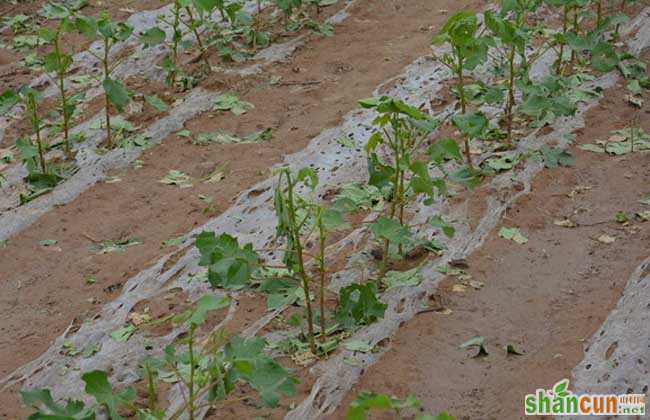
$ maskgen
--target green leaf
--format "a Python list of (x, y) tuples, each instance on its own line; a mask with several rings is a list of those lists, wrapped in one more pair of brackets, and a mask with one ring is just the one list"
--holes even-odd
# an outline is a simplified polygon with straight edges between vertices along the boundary
[(331, 208), (325, 210), (322, 214), (322, 219), (323, 225), (326, 231), (331, 232), (349, 229), (351, 227), (350, 223), (346, 220), (343, 212)]
[(19, 95), (15, 91), (11, 90), (5, 90), (0, 97), (0, 116), (5, 116), (13, 107), (19, 103), (20, 99)]
[(341, 289), (339, 299), (339, 303), (335, 314), (335, 318), (343, 327), (347, 329), (363, 325), (368, 325), (383, 317), (387, 306), (378, 300), (376, 286), (374, 283), (368, 283), (364, 285), (354, 284)]
[(378, 241), (387, 240), (394, 244), (407, 244), (411, 236), (411, 233), (408, 227), (402, 225), (396, 220), (385, 217), (381, 217), (370, 226), (374, 236)]
[(482, 181), (483, 177), (483, 173), (475, 169), (468, 167), (463, 167), (450, 175), (449, 180), (453, 182), (458, 183), (472, 189), (480, 185)]
[(168, 105), (161, 99), (158, 96), (154, 95), (152, 96), (145, 96), (145, 101), (159, 112), (166, 112), (168, 109)]
[(543, 146), (540, 150), (543, 157), (546, 168), (553, 169), (560, 167), (569, 167), (574, 166), (575, 162), (573, 155), (566, 151), (559, 148), (555, 149), (552, 149), (547, 146)]
[(454, 139), (448, 138), (438, 139), (429, 149), (428, 153), (432, 161), (439, 165), (449, 160), (463, 161), (463, 158), (459, 147)]
[(626, 213), (621, 211), (618, 211), (615, 216), (615, 220), (616, 222), (621, 224), (629, 222), (629, 219)]
[(119, 393), (115, 394), (111, 385), (108, 380), (107, 374), (103, 371), (95, 370), (82, 375), (82, 379), (85, 383), (85, 392), (94, 397), (99, 405), (106, 408), (111, 419), (114, 420), (122, 420), (122, 418), (118, 413), (118, 409), (135, 399), (135, 391), (131, 388)]
[(75, 25), (78, 31), (86, 37), (90, 39), (94, 39), (97, 37), (98, 27), (98, 23), (96, 19), (92, 17), (88, 16), (78, 16), (75, 21)]
[(486, 161), (486, 165), (490, 168), (497, 172), (507, 171), (513, 168), (519, 161), (519, 155), (505, 155), (500, 157), (491, 158)]
[(289, 397), (295, 395), (297, 380), (285, 369), (276, 362), (264, 354), (263, 350), (266, 345), (266, 340), (257, 337), (246, 339), (235, 335), (224, 348), (224, 353), (228, 361), (232, 363), (233, 368), (229, 373), (228, 381), (242, 380), (250, 384), (252, 388), (259, 392), (264, 404), (269, 407), (276, 407), (280, 397), (285, 396)]
[(639, 80), (634, 79), (636, 80), (630, 80), (627, 85), (627, 89), (634, 95), (638, 95), (642, 94), (642, 88), (639, 81)]
[(520, 232), (519, 228), (510, 228), (502, 227), (499, 232), (499, 236), (505, 239), (511, 240), (521, 245), (527, 243), (528, 239)]
[(196, 237), (196, 245), (201, 254), (200, 266), (208, 266), (208, 280), (213, 287), (221, 287), (232, 290), (238, 290), (244, 288), (249, 284), (252, 273), (258, 264), (258, 255), (253, 249), (252, 244), (248, 244), (243, 247), (239, 246), (237, 239), (227, 234), (222, 234), (218, 237), (212, 232), (203, 232)]
[(364, 210), (370, 210), (382, 204), (383, 202), (383, 195), (377, 187), (371, 185), (349, 184), (345, 184), (342, 188), (338, 196), (337, 205), (340, 205), (348, 203), (355, 209)]
[(619, 57), (613, 45), (606, 42), (601, 42), (592, 50), (591, 65), (597, 70), (603, 72), (608, 72), (615, 69), (619, 62)]
[(436, 215), (429, 219), (429, 224), (434, 227), (440, 228), (447, 237), (453, 238), (455, 234), (455, 228), (448, 223), (440, 216)]
[(488, 121), (484, 114), (480, 112), (474, 112), (454, 116), (452, 119), (454, 126), (465, 136), (471, 139), (482, 137), (488, 126)]
[(205, 322), (207, 314), (212, 311), (222, 309), (228, 307), (230, 304), (230, 300), (227, 296), (217, 297), (213, 295), (203, 295), (198, 301), (189, 321), (192, 325), (197, 326), (203, 325)]
[(38, 242), (40, 246), (47, 247), (52, 246), (57, 244), (58, 242), (57, 240), (53, 239), (45, 239), (47, 240), (42, 240)]
[(164, 42), (166, 38), (166, 33), (161, 29), (157, 27), (152, 27), (143, 33), (140, 38), (140, 41), (147, 47), (158, 45)]
[(23, 402), (26, 406), (39, 410), (38, 412), (31, 415), (28, 419), (39, 420), (95, 420), (94, 410), (86, 409), (83, 401), (67, 400), (64, 406), (56, 403), (52, 398), (50, 390), (44, 389), (33, 389), (35, 390), (20, 391)]
[(110, 78), (106, 78), (103, 82), (103, 87), (106, 94), (111, 104), (113, 104), (119, 112), (123, 112), (125, 108), (130, 101), (130, 97), (128, 92), (124, 86), (120, 81), (116, 81)]
[(347, 420), (367, 420), (366, 412), (372, 409), (384, 411), (390, 411), (399, 412), (400, 409), (419, 409), (421, 405), (420, 401), (415, 396), (408, 396), (404, 401), (389, 396), (385, 394), (379, 394), (372, 392), (363, 391), (357, 395), (356, 399), (350, 403), (347, 414)]

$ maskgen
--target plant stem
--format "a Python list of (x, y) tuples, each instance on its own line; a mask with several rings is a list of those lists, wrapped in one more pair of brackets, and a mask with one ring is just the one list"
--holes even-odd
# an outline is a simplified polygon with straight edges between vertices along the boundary
[(191, 325), (189, 333), (188, 350), (189, 354), (190, 370), (190, 374), (188, 386), (188, 412), (189, 420), (195, 420), (195, 395), (194, 382), (195, 370), (194, 347), (194, 335), (196, 327), (195, 325)]
[[(395, 176), (393, 182), (395, 190), (391, 201), (390, 214), (389, 212), (390, 219), (394, 219), (397, 211), (397, 207), (399, 191), (398, 192), (399, 187), (401, 166), (401, 152), (397, 143), (392, 148), (394, 155), (395, 164), (394, 168)], [(382, 257), (382, 262), (378, 280), (382, 279), (387, 271), (389, 259), (390, 240), (385, 238), (384, 243)], [(393, 117), (392, 122), (393, 127), (397, 127), (397, 119)], [(395, 134), (398, 136), (399, 132)]]
[(188, 6), (186, 9), (190, 20), (190, 27), (197, 42), (197, 44), (200, 50), (201, 57), (209, 73), (211, 70), (211, 65), (206, 55), (207, 49), (205, 48), (197, 28), (195, 19), (191, 10), (191, 7)]
[[(461, 113), (464, 115), (466, 112), (467, 104), (465, 92), (464, 71), (463, 69), (464, 65), (464, 60), (460, 48), (455, 48), (456, 56), (458, 61), (456, 70), (458, 78), (458, 85), (457, 85), (459, 93), (461, 105)], [(468, 137), (464, 136), (464, 144), (466, 160), (469, 167), (473, 170), (473, 166), (470, 149), (470, 142)]]
[[(581, 35), (580, 34), (580, 30), (579, 19), (578, 14), (579, 14), (577, 5), (574, 8), (573, 25), (573, 29), (577, 36)], [(570, 67), (570, 71), (572, 72), (574, 68), (575, 64), (577, 58), (576, 51), (572, 49), (571, 56)]]
[(602, 19), (602, 0), (598, 0), (597, 3), (597, 22), (596, 24), (597, 28), (600, 27)]
[[(559, 54), (556, 71), (556, 75), (561, 75), (563, 68), (562, 69), (564, 50), (564, 41), (560, 45), (560, 49)], [(563, 34), (565, 37), (568, 29), (568, 15), (569, 7), (564, 5), (563, 16)]]
[(60, 32), (57, 32), (54, 42), (55, 52), (57, 59), (57, 66), (58, 86), (60, 94), (61, 104), (61, 110), (63, 118), (63, 129), (65, 153), (68, 158), (72, 157), (70, 141), (69, 140), (69, 123), (70, 115), (68, 115), (68, 107), (64, 81), (65, 77), (65, 68), (61, 58), (60, 37)]
[(39, 162), (41, 167), (41, 172), (46, 175), (47, 172), (47, 168), (44, 156), (44, 149), (42, 144), (41, 131), (40, 120), (38, 116), (38, 109), (35, 96), (31, 94), (28, 99), (31, 110), (32, 116), (32, 124), (35, 132), (37, 144), (39, 158)]
[(293, 246), (297, 256), (299, 275), (302, 281), (302, 285), (305, 295), (307, 315), (308, 325), (308, 338), (311, 352), (315, 355), (317, 353), (314, 335), (313, 315), (310, 298), (309, 287), (309, 279), (306, 273), (305, 269), (302, 242), (301, 242), (299, 229), (296, 223), (296, 216), (293, 193), (294, 185), (289, 171), (288, 170), (284, 173), (286, 174), (288, 190), (288, 204), (289, 218), (291, 221), (291, 231)]
[(180, 13), (181, 7), (179, 1), (175, 0), (174, 3), (174, 20), (172, 24), (173, 34), (171, 49), (172, 63), (173, 67), (168, 77), (168, 81), (171, 86), (174, 86), (176, 83), (176, 71), (178, 60), (178, 43), (183, 34), (179, 31), (180, 23)]
[(321, 331), (320, 338), (321, 343), (324, 343), (326, 338), (325, 302), (325, 279), (326, 275), (325, 262), (325, 256), (326, 234), (323, 223), (322, 216), (322, 210), (318, 219), (319, 241), (319, 257), (320, 287), (320, 327)]
[(513, 138), (512, 134), (513, 128), (513, 112), (515, 100), (515, 94), (514, 90), (515, 84), (515, 63), (514, 65), (516, 48), (513, 44), (508, 58), (509, 60), (509, 69), (508, 92), (508, 97), (506, 113), (507, 125), (507, 139), (508, 145), (513, 145)]
[[(626, 5), (626, 0), (621, 0), (620, 11), (622, 13), (624, 13)], [(617, 24), (616, 26), (615, 33), (617, 37), (618, 37), (620, 29), (620, 24)]]
[[(111, 149), (113, 146), (111, 129), (110, 106), (110, 100), (107, 92), (105, 92), (105, 117), (107, 138), (106, 145), (107, 143), (107, 148)], [(108, 79), (110, 75), (109, 62), (109, 49), (110, 47), (109, 40), (106, 36), (104, 39), (104, 56), (103, 60), (104, 74), (105, 80), (109, 80)]]
[(157, 407), (157, 399), (156, 384), (154, 380), (154, 376), (153, 372), (149, 363), (145, 363), (145, 368), (147, 373), (148, 383), (148, 408), (152, 411), (156, 411)]

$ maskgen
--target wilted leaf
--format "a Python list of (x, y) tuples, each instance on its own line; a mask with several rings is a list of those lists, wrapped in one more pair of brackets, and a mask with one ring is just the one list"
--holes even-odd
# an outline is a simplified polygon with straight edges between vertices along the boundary
[(603, 234), (598, 237), (598, 241), (605, 244), (611, 244), (615, 242), (616, 238), (606, 234)]
[(371, 352), (373, 348), (369, 343), (361, 340), (349, 340), (344, 343), (344, 346), (347, 350), (352, 351), (358, 352), (367, 353)]
[(131, 336), (136, 332), (136, 328), (133, 324), (128, 324), (128, 325), (112, 332), (111, 336), (115, 341), (120, 342), (124, 342), (128, 341)]
[(238, 116), (244, 114), (250, 110), (254, 108), (254, 107), (251, 103), (240, 100), (236, 95), (232, 94), (222, 94), (215, 98), (214, 103), (213, 110), (222, 111), (231, 111), (234, 115)]
[(166, 176), (158, 182), (168, 185), (175, 185), (181, 188), (189, 188), (193, 186), (191, 179), (188, 175), (180, 171), (176, 170), (170, 170)]
[(478, 353), (472, 357), (478, 357), (487, 356), (488, 353), (485, 347), (485, 341), (484, 337), (480, 336), (475, 336), (460, 345), (460, 349), (473, 348), (478, 347)]
[(513, 344), (508, 344), (504, 346), (504, 350), (505, 350), (507, 355), (523, 355), (523, 353), (518, 350), (517, 349)]
[(528, 242), (528, 238), (527, 238), (520, 232), (519, 228), (510, 228), (502, 227), (499, 232), (499, 236), (505, 239), (511, 240), (519, 244), (524, 244)]

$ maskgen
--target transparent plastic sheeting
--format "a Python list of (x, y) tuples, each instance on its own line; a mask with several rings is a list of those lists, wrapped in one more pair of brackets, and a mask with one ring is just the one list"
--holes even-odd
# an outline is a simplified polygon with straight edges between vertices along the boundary
[[(569, 386), (574, 393), (607, 394), (621, 395), (630, 393), (647, 395), (650, 384), (650, 256), (634, 270), (629, 279), (621, 299), (602, 326), (585, 345), (585, 357), (572, 371), (573, 379)], [(622, 419), (639, 417), (622, 417)]]

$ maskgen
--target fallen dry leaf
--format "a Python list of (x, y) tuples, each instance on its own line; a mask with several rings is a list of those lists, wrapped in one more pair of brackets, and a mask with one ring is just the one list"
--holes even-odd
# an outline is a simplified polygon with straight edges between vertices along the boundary
[(467, 291), (467, 286), (466, 286), (462, 284), (454, 284), (452, 288), (452, 292), (457, 293), (463, 293)]
[(577, 227), (576, 223), (569, 219), (566, 219), (562, 220), (556, 220), (555, 219), (554, 224), (561, 227), (569, 228), (573, 228)]
[(605, 244), (610, 244), (615, 242), (616, 238), (613, 237), (606, 234), (604, 234), (598, 237), (598, 241)]

